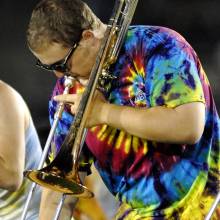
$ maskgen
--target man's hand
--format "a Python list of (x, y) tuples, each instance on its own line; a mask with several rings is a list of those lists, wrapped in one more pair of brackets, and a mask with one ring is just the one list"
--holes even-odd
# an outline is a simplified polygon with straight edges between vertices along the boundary
[[(96, 91), (89, 107), (89, 109), (86, 121), (86, 127), (90, 127), (98, 125), (103, 123), (104, 121), (105, 115), (104, 108), (103, 110), (105, 104), (107, 104), (107, 102), (101, 93), (102, 92)], [(82, 96), (82, 94), (67, 94), (63, 95), (59, 95), (54, 97), (54, 100), (59, 102), (63, 102), (66, 104), (70, 105), (71, 111), (72, 114), (75, 115), (77, 111), (77, 109), (80, 103)]]

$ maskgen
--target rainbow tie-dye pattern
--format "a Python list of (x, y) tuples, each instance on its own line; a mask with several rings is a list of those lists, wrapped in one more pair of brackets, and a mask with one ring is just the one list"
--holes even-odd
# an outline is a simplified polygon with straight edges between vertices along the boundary
[[(167, 28), (152, 26), (131, 26), (117, 61), (110, 70), (117, 78), (112, 84), (112, 88), (107, 97), (110, 102), (115, 104), (145, 108), (149, 108), (157, 106), (165, 106), (169, 108), (174, 108), (180, 105), (192, 102), (203, 102), (206, 106), (206, 121), (203, 136), (195, 145), (166, 144), (149, 141), (131, 135), (123, 131), (105, 125), (94, 127), (87, 134), (86, 143), (94, 158), (94, 162), (103, 180), (109, 189), (122, 203), (116, 216), (117, 220), (158, 219), (204, 219), (219, 190), (219, 173), (220, 123), (208, 81), (196, 53), (181, 35)], [(59, 124), (55, 138), (55, 144), (58, 149), (67, 132), (73, 117), (67, 108)], [(63, 93), (63, 79), (58, 79), (53, 95)], [(51, 123), (56, 107), (56, 102), (51, 100), (49, 106)], [(77, 88), (72, 89), (72, 93), (80, 92), (82, 88), (77, 84)], [(213, 219), (219, 219), (216, 212)]]

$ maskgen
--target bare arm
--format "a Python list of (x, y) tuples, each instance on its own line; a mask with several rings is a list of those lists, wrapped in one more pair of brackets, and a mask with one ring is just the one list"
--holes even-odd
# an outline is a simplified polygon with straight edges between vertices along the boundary
[[(54, 218), (59, 202), (61, 198), (62, 194), (51, 190), (49, 189), (43, 188), (41, 200), (40, 209), (40, 215), (39, 219), (41, 220), (45, 220), (46, 219), (51, 220)], [(65, 200), (65, 203), (63, 207), (62, 208), (61, 214), (59, 219), (66, 220), (70, 220), (72, 216), (74, 206), (76, 202), (76, 200), (75, 198), (71, 196), (67, 196)]]
[(198, 141), (202, 134), (203, 133), (205, 117), (205, 108), (204, 103), (196, 102), (182, 105), (175, 108), (168, 108), (160, 106), (147, 109), (145, 108), (135, 108), (131, 107), (119, 106), (109, 104), (105, 104), (102, 110), (103, 114), (102, 119), (104, 123), (117, 128), (124, 130), (129, 133), (145, 139), (161, 142), (174, 143), (179, 143), (192, 144)]
[[(56, 192), (52, 190), (47, 188), (43, 188), (41, 199), (40, 210), (39, 220), (43, 220), (47, 219), (50, 220), (54, 219), (55, 214), (59, 203), (62, 196), (62, 193)], [(70, 220), (72, 216), (73, 212), (73, 210), (78, 200), (74, 197), (70, 195), (67, 195), (59, 218), (61, 220)], [(87, 174), (83, 172), (81, 172), (79, 173), (81, 181), (84, 182), (85, 178)]]
[[(150, 140), (159, 142), (176, 143), (192, 144), (198, 141), (203, 132), (205, 120), (205, 104), (198, 102), (184, 104), (175, 108), (169, 108), (161, 106), (149, 108), (140, 108), (110, 104), (105, 101), (101, 94), (97, 93), (93, 103), (92, 104), (88, 115), (87, 124), (88, 127), (101, 124), (107, 124), (111, 126), (125, 131), (133, 135)], [(55, 97), (55, 100), (60, 101), (65, 101), (72, 104), (71, 111), (74, 115), (76, 109), (79, 98), (77, 95), (72, 95), (62, 95)]]
[(0, 187), (6, 189), (11, 190), (15, 190), (19, 187), (21, 183), (23, 178), (23, 174), (25, 155), (25, 134), (26, 112), (25, 105), (22, 99), (18, 93), (10, 87), (4, 83), (0, 81), (0, 128), (0, 168)]

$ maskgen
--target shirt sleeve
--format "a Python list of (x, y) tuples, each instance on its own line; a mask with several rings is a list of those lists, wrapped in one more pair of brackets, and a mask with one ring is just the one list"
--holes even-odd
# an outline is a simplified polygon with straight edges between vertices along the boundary
[(175, 39), (171, 37), (165, 41), (158, 44), (151, 48), (150, 57), (147, 64), (147, 73), (146, 86), (149, 92), (150, 96), (150, 102), (151, 106), (164, 106), (174, 108), (180, 105), (193, 102), (201, 102), (205, 103), (202, 85), (200, 79), (199, 75), (199, 71), (197, 65), (199, 61), (194, 51), (187, 42), (181, 41)]

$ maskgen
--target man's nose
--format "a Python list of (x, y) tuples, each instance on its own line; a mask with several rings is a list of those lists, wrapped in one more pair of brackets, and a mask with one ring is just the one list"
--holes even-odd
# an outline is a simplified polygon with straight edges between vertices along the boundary
[(58, 71), (54, 71), (54, 75), (55, 74), (57, 78), (61, 78), (65, 75), (63, 73)]

